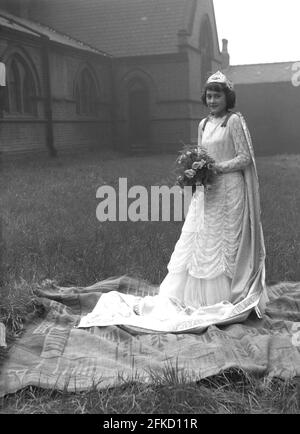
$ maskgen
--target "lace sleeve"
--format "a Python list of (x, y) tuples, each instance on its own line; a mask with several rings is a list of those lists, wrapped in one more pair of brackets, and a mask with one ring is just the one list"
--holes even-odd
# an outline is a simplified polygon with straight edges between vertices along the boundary
[(235, 147), (236, 157), (230, 160), (218, 163), (217, 168), (220, 173), (226, 173), (241, 170), (248, 166), (252, 161), (248, 146), (246, 137), (240, 120), (237, 115), (232, 115), (228, 122), (229, 130)]

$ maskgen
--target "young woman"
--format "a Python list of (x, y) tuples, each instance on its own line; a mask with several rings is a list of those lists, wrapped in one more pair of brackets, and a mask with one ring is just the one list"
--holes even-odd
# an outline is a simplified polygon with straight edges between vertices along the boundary
[(236, 98), (232, 83), (220, 71), (208, 78), (201, 100), (209, 108), (209, 116), (199, 123), (198, 145), (206, 148), (209, 154), (216, 161), (215, 168), (216, 177), (211, 189), (199, 192), (194, 195), (180, 236), (168, 265), (168, 274), (160, 286), (160, 295), (175, 297), (188, 306), (196, 308), (213, 305), (223, 301), (237, 303), (250, 294), (261, 293), (260, 309), (263, 310), (267, 299), (264, 281), (264, 267), (265, 251), (260, 216), (258, 181), (250, 135), (242, 115), (230, 111), (234, 108)]
[(168, 273), (160, 286), (158, 295), (139, 297), (118, 292), (118, 288), (131, 289), (131, 295), (137, 283), (134, 279), (105, 282), (101, 284), (107, 293), (116, 287), (117, 291), (102, 295), (93, 312), (83, 319), (80, 326), (84, 327), (93, 325), (124, 324), (156, 331), (201, 330), (211, 324), (226, 324), (238, 321), (244, 321), (254, 308), (260, 318), (268, 299), (265, 284), (265, 249), (260, 214), (259, 186), (251, 139), (247, 126), (242, 116), (231, 111), (235, 104), (235, 93), (232, 85), (222, 73), (218, 72), (208, 79), (203, 94), (203, 102), (209, 109), (210, 115), (199, 123), (198, 145), (207, 149), (208, 153), (215, 161), (214, 171), (216, 175), (210, 189), (197, 189), (191, 201), (181, 233), (168, 265)]

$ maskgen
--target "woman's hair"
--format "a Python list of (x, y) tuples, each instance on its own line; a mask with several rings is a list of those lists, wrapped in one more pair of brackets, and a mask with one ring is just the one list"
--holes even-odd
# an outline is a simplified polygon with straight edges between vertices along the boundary
[(209, 83), (207, 84), (206, 84), (202, 94), (201, 99), (204, 105), (207, 106), (206, 96), (207, 90), (209, 90), (219, 92), (224, 92), (225, 94), (227, 106), (226, 107), (227, 110), (235, 107), (236, 99), (236, 95), (234, 90), (229, 89), (226, 85), (227, 84), (219, 83)]

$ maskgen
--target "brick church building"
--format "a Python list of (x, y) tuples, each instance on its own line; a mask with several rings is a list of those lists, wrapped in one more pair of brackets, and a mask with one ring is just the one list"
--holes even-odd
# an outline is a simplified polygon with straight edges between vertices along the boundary
[(6, 65), (6, 88), (1, 90), (1, 101), (0, 140), (2, 152), (49, 151), (52, 155), (64, 149), (107, 148), (111, 147), (123, 151), (138, 148), (151, 151), (177, 149), (182, 141), (187, 143), (196, 138), (199, 120), (204, 113), (200, 100), (202, 86), (210, 71), (222, 68), (224, 62), (228, 61), (226, 53), (220, 53), (212, 0), (0, 0), (0, 61)]
[[(237, 85), (238, 101), (242, 102), (241, 110), (249, 120), (251, 132), (254, 130), (256, 151), (260, 154), (282, 152), (282, 138), (291, 133), (291, 124), (296, 128), (290, 140), (285, 140), (286, 152), (298, 151), (299, 121), (293, 122), (293, 107), (297, 105), (300, 89), (293, 88), (286, 72), (284, 83), (277, 85), (285, 65), (278, 66), (274, 77), (272, 65), (240, 66), (230, 67), (226, 39), (220, 52), (213, 4), (213, 0), (0, 0), (0, 62), (5, 65), (6, 86), (0, 86), (0, 149), (1, 153), (48, 152), (53, 155), (64, 150), (87, 149), (113, 149), (126, 152), (138, 149), (142, 151), (177, 151), (182, 145), (196, 140), (199, 120), (207, 113), (201, 102), (201, 90), (208, 75), (219, 69), (231, 75)], [(290, 114), (288, 123), (277, 122), (283, 100)], [(266, 82), (257, 86), (257, 77), (264, 77)], [(268, 132), (273, 131), (274, 140), (268, 140)], [(286, 91), (290, 99), (285, 100)], [(280, 127), (281, 135), (275, 130)]]

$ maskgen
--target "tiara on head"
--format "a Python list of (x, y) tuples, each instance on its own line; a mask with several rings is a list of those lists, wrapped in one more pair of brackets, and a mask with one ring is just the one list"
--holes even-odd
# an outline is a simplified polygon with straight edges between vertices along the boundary
[(207, 84), (212, 83), (220, 83), (224, 84), (231, 90), (233, 90), (234, 87), (232, 82), (220, 71), (217, 71), (217, 72), (210, 76), (207, 81)]

